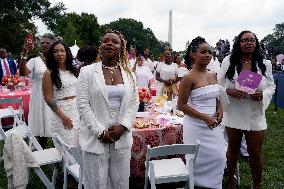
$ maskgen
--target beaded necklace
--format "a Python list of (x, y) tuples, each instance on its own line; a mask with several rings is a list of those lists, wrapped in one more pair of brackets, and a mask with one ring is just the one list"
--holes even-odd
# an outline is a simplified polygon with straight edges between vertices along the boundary
[(118, 65), (110, 67), (111, 66), (107, 66), (103, 64), (102, 63), (102, 67), (108, 70), (109, 70), (111, 78), (112, 84), (114, 80), (113, 75), (116, 70), (118, 67)]

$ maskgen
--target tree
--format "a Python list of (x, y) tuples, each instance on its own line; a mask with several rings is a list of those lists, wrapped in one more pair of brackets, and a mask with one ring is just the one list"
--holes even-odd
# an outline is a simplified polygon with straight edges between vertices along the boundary
[(101, 29), (99, 23), (98, 25), (97, 17), (93, 14), (81, 13), (83, 14), (79, 15), (75, 13), (65, 13), (61, 18), (57, 19), (57, 24), (54, 28), (50, 24), (50, 29), (55, 33), (60, 35), (69, 46), (70, 46), (74, 45), (74, 41), (76, 40), (78, 45), (80, 46), (93, 45), (97, 46), (99, 45), (99, 41), (101, 34)]
[[(63, 4), (57, 4), (52, 7), (48, 0), (1, 0), (0, 3), (0, 48), (4, 48), (17, 54), (21, 51), (24, 40), (25, 35), (29, 33), (37, 34), (37, 29), (32, 20), (36, 18), (44, 18), (48, 20), (48, 16), (60, 15), (65, 9)], [(50, 11), (54, 13), (52, 15)]]
[(144, 48), (148, 48), (150, 50), (151, 54), (157, 57), (159, 56), (162, 51), (163, 53), (164, 47), (168, 46), (168, 43), (163, 42), (158, 40), (150, 28), (144, 28), (143, 23), (130, 18), (120, 18), (116, 21), (111, 22), (108, 24), (106, 24), (102, 26), (103, 30), (105, 31), (108, 29), (120, 31), (125, 37), (127, 41), (127, 47), (134, 46), (137, 50), (137, 52), (142, 54)]
[(273, 51), (277, 54), (281, 52), (284, 52), (284, 21), (283, 23), (277, 24), (273, 30), (274, 31), (273, 34), (269, 34), (262, 39), (261, 42), (262, 43), (264, 44), (267, 49), (273, 49)]

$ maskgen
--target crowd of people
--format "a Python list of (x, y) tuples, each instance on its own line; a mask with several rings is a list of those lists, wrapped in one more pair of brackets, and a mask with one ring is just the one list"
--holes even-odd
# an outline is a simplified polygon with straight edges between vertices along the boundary
[[(84, 189), (124, 189), (129, 188), (130, 166), (132, 139), (132, 127), (138, 108), (138, 87), (144, 87), (150, 90), (155, 87), (159, 96), (165, 95), (171, 98), (178, 97), (178, 108), (185, 114), (183, 126), (183, 143), (195, 143), (196, 139), (200, 141), (200, 147), (194, 167), (194, 181), (196, 187), (222, 189), (222, 181), (226, 164), (228, 171), (228, 189), (234, 189), (236, 185), (234, 175), (239, 154), (241, 143), (246, 143), (254, 189), (260, 189), (263, 169), (263, 160), (261, 152), (267, 125), (265, 117), (265, 111), (269, 104), (275, 89), (272, 73), (272, 69), (278, 69), (280, 60), (280, 69), (284, 69), (284, 55), (279, 55), (274, 63), (264, 59), (259, 42), (256, 35), (249, 31), (243, 31), (236, 37), (231, 52), (228, 40), (219, 40), (214, 51), (204, 38), (199, 36), (193, 39), (187, 48), (184, 55), (178, 54), (172, 55), (171, 49), (165, 49), (158, 62), (150, 59), (150, 48), (143, 49), (143, 54), (138, 54), (134, 46), (127, 51), (126, 41), (121, 33), (109, 31), (102, 36), (100, 47), (83, 47), (78, 52), (77, 57), (73, 58), (69, 47), (64, 43), (64, 39), (56, 39), (52, 34), (46, 34), (42, 36), (39, 43), (41, 51), (38, 57), (28, 59), (28, 57), (34, 45), (26, 41), (23, 46), (23, 51), (17, 64), (14, 60), (8, 58), (5, 49), (0, 49), (1, 62), (0, 77), (17, 73), (18, 65), (20, 75), (29, 77), (32, 83), (28, 124), (34, 135), (38, 137), (41, 145), (46, 148), (47, 138), (59, 134), (67, 144), (78, 147), (83, 154)], [(242, 70), (247, 70), (260, 74), (262, 79), (255, 93), (249, 94), (236, 88), (235, 84)]]

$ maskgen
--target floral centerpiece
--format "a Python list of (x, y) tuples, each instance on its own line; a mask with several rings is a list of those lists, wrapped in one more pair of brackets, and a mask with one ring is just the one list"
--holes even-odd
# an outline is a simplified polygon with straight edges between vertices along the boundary
[(15, 90), (15, 86), (16, 86), (20, 83), (20, 79), (18, 75), (14, 75), (16, 76), (4, 76), (2, 79), (2, 85), (8, 86), (6, 87), (13, 90)]
[(151, 93), (148, 88), (146, 88), (142, 87), (144, 88), (139, 88), (138, 92), (139, 96), (139, 99), (140, 103), (138, 111), (145, 111), (145, 105), (146, 103), (150, 103), (151, 97)]

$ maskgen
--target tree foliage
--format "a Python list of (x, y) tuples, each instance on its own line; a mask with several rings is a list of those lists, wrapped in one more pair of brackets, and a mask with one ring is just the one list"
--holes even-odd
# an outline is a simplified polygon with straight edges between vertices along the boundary
[(101, 29), (99, 23), (98, 25), (97, 17), (93, 14), (81, 13), (83, 14), (79, 15), (75, 13), (65, 13), (61, 18), (57, 19), (57, 23), (55, 27), (51, 26), (49, 28), (55, 33), (60, 35), (69, 46), (75, 45), (74, 44), (75, 39), (76, 40), (78, 45), (80, 46), (93, 45), (97, 46), (99, 45), (99, 41), (101, 34)]
[(284, 52), (284, 21), (283, 23), (277, 24), (276, 24), (274, 29), (272, 30), (275, 31), (271, 34), (269, 34), (262, 39), (261, 41), (265, 46), (266, 48), (273, 49), (276, 54), (281, 53), (279, 52)]
[(8, 50), (18, 54), (21, 50), (24, 40), (26, 34), (30, 33), (36, 34), (37, 29), (32, 20), (38, 18), (43, 19), (43, 18), (47, 19), (51, 16), (61, 14), (65, 9), (63, 4), (56, 4), (53, 8), (48, 0), (1, 0), (0, 3), (0, 48), (4, 48)]
[(138, 53), (143, 53), (143, 48), (148, 48), (153, 55), (157, 57), (162, 52), (163, 52), (166, 47), (169, 47), (169, 43), (166, 43), (158, 40), (150, 28), (144, 28), (143, 23), (130, 18), (120, 18), (116, 21), (110, 22), (111, 23), (102, 26), (104, 31), (108, 29), (120, 31), (125, 37), (127, 41), (127, 45), (128, 49), (131, 45), (132, 46), (136, 48)]

